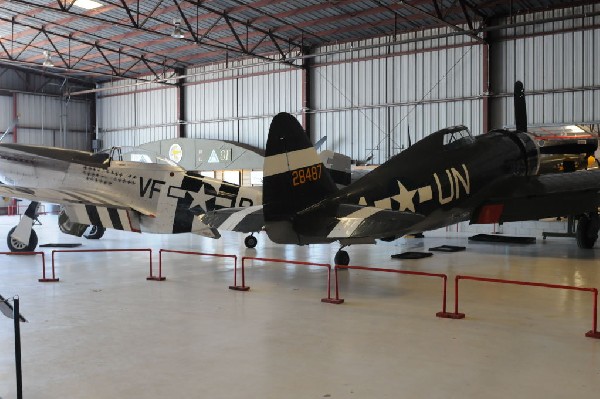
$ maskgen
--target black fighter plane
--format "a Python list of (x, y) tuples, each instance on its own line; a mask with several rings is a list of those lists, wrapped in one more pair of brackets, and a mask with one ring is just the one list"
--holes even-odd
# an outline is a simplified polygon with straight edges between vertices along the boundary
[[(375, 239), (392, 240), (407, 234), (421, 232), (468, 220), (472, 223), (496, 223), (572, 215), (578, 217), (577, 242), (581, 248), (592, 248), (597, 240), (600, 223), (597, 210), (600, 203), (600, 170), (590, 170), (567, 173), (539, 174), (540, 155), (544, 153), (593, 153), (597, 147), (597, 140), (586, 140), (574, 146), (541, 148), (527, 132), (525, 101), (522, 82), (516, 82), (515, 87), (516, 130), (494, 130), (474, 138), (465, 126), (450, 127), (433, 133), (405, 150), (349, 186), (338, 190), (298, 121), (291, 114), (281, 113), (272, 120), (266, 148), (263, 181), (263, 206), (251, 215), (256, 224), (258, 213), (263, 212), (265, 231), (273, 242), (285, 244), (303, 244), (339, 242), (344, 246), (356, 243), (372, 243)], [(225, 223), (235, 231), (243, 231), (243, 218), (232, 208), (205, 216), (204, 222), (221, 229)], [(341, 248), (335, 256), (336, 264), (349, 264), (349, 255)]]

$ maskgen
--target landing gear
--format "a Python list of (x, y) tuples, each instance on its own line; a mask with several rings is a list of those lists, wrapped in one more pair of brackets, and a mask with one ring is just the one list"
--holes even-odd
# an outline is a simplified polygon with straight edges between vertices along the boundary
[(579, 217), (578, 222), (576, 233), (576, 237), (577, 243), (580, 248), (589, 249), (593, 248), (598, 238), (598, 232), (600, 228), (600, 218), (597, 213), (591, 212), (593, 213), (587, 213)]
[(247, 248), (254, 248), (257, 244), (257, 238), (252, 235), (250, 235), (245, 238), (244, 242)]
[(98, 226), (92, 225), (89, 233), (83, 236), (87, 239), (100, 239), (103, 235), (105, 231), (105, 228)]
[(34, 201), (30, 203), (18, 225), (12, 228), (7, 235), (7, 245), (11, 252), (31, 252), (36, 249), (38, 242), (38, 236), (32, 228), (34, 222), (37, 218), (37, 210), (39, 203)]
[(11, 252), (31, 252), (35, 250), (38, 244), (38, 238), (36, 233), (33, 229), (31, 231), (28, 243), (26, 244), (12, 237), (13, 232), (17, 229), (18, 226), (14, 226), (9, 232), (7, 236), (7, 245)]
[(349, 254), (345, 251), (341, 249), (336, 253), (336, 254), (334, 258), (334, 263), (337, 265), (341, 265), (346, 266), (349, 264), (350, 260)]

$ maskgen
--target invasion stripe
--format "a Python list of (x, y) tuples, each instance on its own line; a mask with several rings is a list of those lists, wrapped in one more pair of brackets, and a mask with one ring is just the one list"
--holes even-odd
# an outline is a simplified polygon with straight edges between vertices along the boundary
[(118, 211), (116, 208), (108, 208), (108, 212), (113, 228), (119, 230), (124, 230), (120, 218)]
[(353, 236), (352, 235), (363, 221), (367, 218), (381, 211), (382, 210), (374, 207), (365, 207), (353, 213), (340, 219), (336, 226), (332, 230), (328, 235), (328, 238), (334, 238), (341, 237), (345, 238)]
[(264, 159), (264, 166), (263, 177), (266, 177), (283, 173), (293, 170), (318, 164), (322, 163), (317, 154), (314, 148), (311, 147), (300, 150), (269, 156)]
[(243, 210), (236, 212), (226, 219), (218, 228), (224, 230), (228, 230), (234, 231), (235, 227), (248, 215), (251, 214), (261, 208), (263, 206), (252, 206), (254, 207), (249, 207)]
[(88, 215), (90, 219), (92, 225), (98, 226), (102, 226), (102, 224), (96, 206), (88, 205), (85, 206)]
[(104, 207), (96, 207), (97, 210), (100, 218), (101, 224), (104, 228), (108, 227), (108, 228), (112, 227), (112, 225), (108, 211), (108, 208)]

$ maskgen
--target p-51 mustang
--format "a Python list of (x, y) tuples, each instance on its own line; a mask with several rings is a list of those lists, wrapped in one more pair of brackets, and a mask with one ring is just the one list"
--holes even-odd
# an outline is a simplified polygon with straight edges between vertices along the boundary
[(162, 233), (182, 233), (189, 232), (213, 238), (220, 237), (218, 231), (203, 224), (197, 216), (206, 211), (235, 206), (240, 207), (261, 204), (262, 189), (252, 187), (242, 187), (189, 172), (166, 160), (161, 163), (147, 163), (124, 161), (118, 148), (113, 149), (110, 153), (97, 153), (19, 144), (0, 144), (0, 195), (32, 200), (19, 224), (8, 232), (7, 243), (11, 251), (32, 251), (36, 248), (38, 239), (32, 227), (39, 201), (62, 204), (64, 211), (59, 218), (59, 228), (65, 233), (81, 236), (88, 226), (94, 226), (87, 238), (100, 238), (106, 228), (137, 232)]
[[(343, 247), (355, 243), (372, 243), (376, 239), (391, 240), (407, 234), (421, 232), (468, 220), (472, 223), (492, 223), (529, 220), (559, 216), (573, 215), (578, 217), (577, 242), (580, 247), (592, 248), (597, 240), (600, 223), (597, 210), (600, 203), (600, 170), (595, 170), (539, 175), (540, 155), (544, 153), (593, 153), (597, 147), (597, 140), (585, 140), (577, 146), (541, 148), (527, 132), (525, 101), (522, 82), (516, 82), (515, 87), (516, 131), (494, 130), (473, 138), (467, 128), (460, 126), (443, 129), (430, 135), (394, 157), (354, 183), (342, 189), (336, 187), (298, 121), (292, 115), (281, 113), (275, 117), (270, 127), (265, 156), (263, 184), (263, 208), (255, 207), (236, 213), (235, 209), (225, 209), (205, 214), (202, 218), (209, 226), (237, 231), (252, 230), (248, 223), (244, 223), (243, 216), (262, 212), (266, 231), (270, 239), (277, 243), (298, 245), (339, 241)], [(335, 257), (336, 264), (349, 264), (348, 253), (340, 249)]]

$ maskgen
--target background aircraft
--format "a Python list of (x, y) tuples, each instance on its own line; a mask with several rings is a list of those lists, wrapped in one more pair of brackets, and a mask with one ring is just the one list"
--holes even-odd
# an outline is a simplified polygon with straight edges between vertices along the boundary
[[(421, 140), (347, 187), (338, 189), (316, 154), (300, 124), (293, 116), (285, 113), (278, 114), (271, 124), (266, 148), (263, 184), (263, 206), (244, 211), (256, 221), (263, 212), (266, 234), (276, 243), (301, 245), (339, 241), (343, 247), (355, 243), (373, 242), (377, 239), (391, 240), (406, 234), (423, 232), (467, 220), (473, 223), (495, 223), (574, 215), (578, 217), (577, 242), (580, 247), (591, 248), (597, 240), (600, 224), (598, 213), (600, 182), (600, 170), (539, 175), (541, 148), (527, 131), (525, 102), (522, 83), (515, 83), (516, 131), (494, 130), (473, 138), (466, 127), (459, 126), (442, 129)], [(203, 219), (208, 225), (240, 231), (247, 229), (253, 220), (245, 221), (234, 208), (204, 214)], [(585, 141), (577, 145), (546, 147), (543, 153), (594, 153), (598, 141)], [(349, 264), (348, 253), (340, 249), (335, 258), (336, 264)]]

